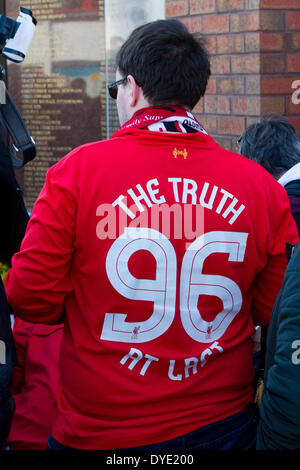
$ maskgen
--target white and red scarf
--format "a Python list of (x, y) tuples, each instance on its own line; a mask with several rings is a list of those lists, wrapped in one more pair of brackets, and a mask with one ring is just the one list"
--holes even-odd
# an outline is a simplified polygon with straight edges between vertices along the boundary
[(130, 120), (120, 127), (119, 131), (135, 128), (144, 129), (157, 132), (192, 133), (200, 132), (207, 134), (206, 130), (203, 127), (197, 120), (192, 113), (181, 107), (169, 106), (151, 106), (137, 111)]

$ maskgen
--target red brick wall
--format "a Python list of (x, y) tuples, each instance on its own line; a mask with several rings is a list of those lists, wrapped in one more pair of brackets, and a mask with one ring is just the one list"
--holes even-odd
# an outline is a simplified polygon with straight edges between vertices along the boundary
[(192, 32), (204, 34), (211, 59), (212, 73), (205, 96), (193, 110), (208, 132), (225, 148), (236, 150), (236, 140), (248, 125), (258, 120), (260, 116), (276, 113), (286, 115), (300, 133), (300, 105), (293, 104), (291, 99), (293, 91), (292, 84), (296, 79), (300, 80), (300, 0), (166, 0), (166, 17), (178, 17)]
[(272, 103), (278, 109), (281, 114), (284, 114), (300, 133), (300, 104), (297, 105), (292, 103), (292, 95), (293, 91), (292, 84), (295, 80), (300, 80), (300, 0), (261, 0), (261, 7), (263, 13), (269, 10), (270, 18), (270, 23), (273, 27), (272, 32), (261, 32), (260, 37), (261, 63), (262, 74), (261, 81), (262, 111), (267, 114)]

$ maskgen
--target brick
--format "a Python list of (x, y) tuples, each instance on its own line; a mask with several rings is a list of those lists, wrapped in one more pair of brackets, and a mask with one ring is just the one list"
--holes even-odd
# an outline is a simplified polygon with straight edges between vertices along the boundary
[(190, 24), (189, 31), (192, 33), (202, 32), (202, 18), (200, 17), (190, 17)]
[(206, 131), (211, 134), (217, 132), (217, 117), (215, 116), (199, 116), (199, 121)]
[(217, 78), (217, 86), (218, 94), (243, 94), (244, 92), (244, 79), (241, 77), (219, 77), (221, 78)]
[(283, 45), (282, 50), (286, 52), (289, 51), (291, 51), (299, 49), (299, 47), (295, 47), (294, 40), (296, 33), (294, 32), (284, 32), (282, 35), (283, 41)]
[(217, 99), (217, 110), (218, 114), (230, 114), (230, 98), (228, 97), (222, 96), (218, 96)]
[(222, 96), (208, 95), (204, 97), (204, 112), (210, 114), (230, 114), (230, 101), (229, 97)]
[(166, 5), (166, 18), (184, 16), (188, 14), (188, 0), (173, 0), (169, 1), (167, 0)]
[(259, 12), (249, 12), (251, 13), (231, 14), (230, 17), (230, 31), (233, 32), (237, 32), (258, 31), (260, 28), (260, 19)]
[(244, 52), (244, 39), (243, 35), (220, 35), (216, 38), (217, 40), (217, 52), (220, 54), (233, 53)]
[(232, 113), (235, 115), (243, 115), (247, 116), (250, 115), (255, 116), (260, 115), (260, 97), (232, 97)]
[(206, 94), (216, 94), (216, 78), (212, 77), (210, 77), (208, 83), (206, 90)]
[(300, 117), (293, 117), (287, 116), (287, 117), (289, 121), (295, 128), (299, 135), (300, 133)]
[(178, 19), (186, 26), (190, 33), (197, 33), (202, 31), (202, 18), (200, 17), (184, 17)]
[(261, 67), (261, 73), (280, 73), (285, 71), (285, 56), (283, 55), (266, 55), (262, 54), (260, 57), (261, 64), (260, 69)]
[(213, 56), (215, 57), (211, 57), (211, 70), (212, 74), (226, 74), (230, 73), (230, 57), (224, 56)]
[(293, 34), (292, 39), (292, 47), (295, 49), (300, 49), (300, 34)]
[(256, 10), (260, 8), (260, 1), (262, 0), (246, 0), (245, 5), (245, 9), (248, 10)]
[(285, 113), (285, 97), (281, 96), (282, 97), (275, 97), (271, 96), (273, 97), (262, 97), (261, 100), (261, 114), (263, 115), (280, 114), (284, 115)]
[(246, 94), (249, 95), (260, 95), (261, 89), (261, 79), (260, 75), (252, 75), (246, 77)]
[(215, 2), (215, 0), (190, 0), (190, 13), (191, 15), (195, 14), (199, 14), (215, 12), (216, 7)]
[(260, 0), (260, 8), (263, 9), (299, 9), (299, 3), (297, 3), (297, 0)]
[(231, 56), (231, 67), (232, 73), (255, 73), (253, 74), (259, 73), (260, 69), (260, 55), (258, 54), (252, 54), (250, 55), (245, 54), (241, 55)]
[(217, 37), (215, 36), (206, 36), (205, 39), (205, 43), (207, 50), (210, 55), (213, 55), (217, 53)]
[(243, 10), (244, 8), (244, 0), (217, 0), (217, 5), (218, 11), (226, 11)]
[(217, 114), (217, 98), (214, 96), (210, 96), (206, 95), (204, 98), (204, 112), (210, 114)]
[(204, 16), (203, 19), (203, 32), (207, 34), (218, 33), (222, 33), (229, 32), (229, 15), (216, 15), (214, 16)]
[[(292, 94), (293, 90), (292, 88), (292, 84), (295, 79), (294, 77), (279, 77), (276, 76), (272, 77), (262, 77), (261, 80), (261, 93), (264, 94)], [(299, 111), (300, 113), (300, 108)]]
[(260, 120), (260, 118), (256, 117), (247, 117), (246, 120), (246, 128), (247, 128), (251, 125), (258, 123)]
[(300, 103), (298, 104), (293, 103), (291, 97), (288, 97), (288, 113), (293, 115), (294, 114), (300, 116)]
[(223, 148), (231, 151), (232, 149), (232, 140), (233, 139), (224, 137), (217, 136), (214, 138), (217, 143)]
[[(298, 12), (288, 12), (287, 15), (287, 26), (288, 30), (299, 30), (300, 28), (300, 11)], [(300, 9), (300, 5), (298, 5), (299, 10)]]
[(203, 113), (204, 107), (204, 102), (203, 98), (201, 98), (193, 109), (193, 113)]
[(245, 118), (239, 117), (235, 117), (229, 116), (231, 117), (219, 117), (218, 120), (218, 134), (233, 135), (240, 135), (244, 132), (245, 128)]
[(274, 11), (275, 12), (269, 11), (261, 11), (260, 14), (260, 29), (264, 31), (271, 30), (269, 31), (280, 30), (284, 30), (285, 28), (285, 14), (284, 12)]
[(276, 33), (261, 33), (260, 36), (260, 50), (263, 51), (280, 51), (284, 49), (284, 37), (282, 34)]
[(300, 54), (288, 54), (287, 59), (287, 68), (288, 72), (300, 72)]
[(253, 33), (245, 34), (245, 51), (248, 52), (259, 52), (260, 50), (260, 35), (257, 31), (257, 33)]
[(184, 24), (191, 33), (191, 17), (184, 17), (182, 18), (178, 18), (180, 22)]

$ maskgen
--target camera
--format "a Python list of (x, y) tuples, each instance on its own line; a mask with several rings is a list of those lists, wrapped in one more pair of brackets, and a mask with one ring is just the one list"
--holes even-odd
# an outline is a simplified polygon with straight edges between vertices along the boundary
[[(25, 124), (20, 114), (8, 92), (4, 84), (5, 74), (4, 68), (0, 65), (0, 85), (4, 85), (0, 89), (0, 121), (7, 129), (13, 141), (13, 147), (10, 151), (11, 162), (14, 169), (20, 168), (26, 163), (34, 158), (36, 154), (35, 142), (29, 134)], [(37, 21), (33, 16), (31, 10), (21, 7), (19, 15), (16, 21), (7, 17), (4, 15), (0, 15), (0, 45), (4, 46), (1, 52), (4, 57), (16, 63), (21, 63), (24, 59), (34, 34)], [(15, 151), (22, 151), (23, 160), (16, 157)]]
[(31, 11), (20, 6), (20, 12), (16, 21), (13, 20), (3, 15), (0, 15), (0, 44), (4, 44), (2, 51), (3, 56), (12, 61), (18, 63), (23, 62), (28, 49), (34, 34), (37, 21), (33, 16)]

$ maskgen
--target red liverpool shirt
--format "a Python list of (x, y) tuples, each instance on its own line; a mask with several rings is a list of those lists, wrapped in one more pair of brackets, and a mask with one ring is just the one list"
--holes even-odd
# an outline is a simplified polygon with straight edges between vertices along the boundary
[(252, 400), (252, 345), (253, 325), (268, 325), (273, 304), (281, 285), (286, 265), (286, 242), (297, 243), (298, 237), (285, 190), (260, 166), (242, 156), (222, 149), (205, 132), (185, 133), (169, 133), (145, 130), (129, 125), (122, 128), (109, 140), (85, 145), (74, 150), (48, 171), (45, 184), (35, 205), (20, 252), (14, 256), (6, 282), (8, 299), (16, 315), (30, 322), (65, 323), (59, 368), (58, 415), (53, 431), (54, 438), (61, 444), (81, 449), (109, 449), (147, 445), (174, 438), (242, 411)]

